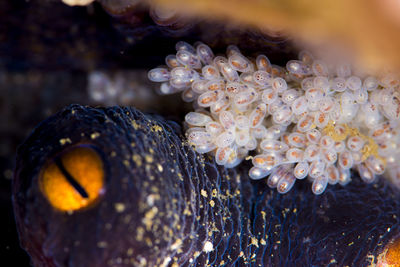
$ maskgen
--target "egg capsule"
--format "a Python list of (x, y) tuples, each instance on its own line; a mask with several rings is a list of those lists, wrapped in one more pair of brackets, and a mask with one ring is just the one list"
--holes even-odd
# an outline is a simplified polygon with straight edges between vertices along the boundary
[(277, 191), (282, 194), (284, 194), (288, 192), (293, 186), (296, 180), (295, 176), (291, 173), (290, 172), (286, 172), (278, 182), (277, 187)]
[(293, 172), (294, 176), (298, 179), (303, 179), (308, 175), (309, 169), (309, 165), (308, 163), (303, 161), (304, 162), (301, 162), (297, 163), (295, 167)]
[(326, 175), (323, 175), (316, 177), (312, 184), (312, 191), (315, 195), (319, 195), (323, 193), (324, 192), (326, 188), (328, 183), (328, 179)]
[(170, 73), (167, 69), (163, 68), (156, 68), (154, 69), (153, 69), (148, 72), (148, 76), (149, 80), (153, 81), (154, 82), (165, 82), (169, 80), (170, 78)]
[(196, 112), (189, 112), (185, 117), (185, 121), (189, 124), (195, 126), (204, 126), (213, 119), (210, 117), (202, 113)]
[(271, 172), (272, 171), (256, 167), (252, 167), (249, 171), (249, 176), (251, 179), (256, 180), (262, 179), (269, 175)]
[(363, 163), (357, 165), (357, 170), (359, 174), (361, 179), (366, 183), (372, 183), (374, 182), (376, 177), (374, 173)]
[(269, 72), (271, 68), (271, 64), (269, 58), (264, 55), (258, 55), (256, 59), (256, 65), (258, 70), (260, 70), (264, 71)]
[(214, 54), (209, 46), (206, 45), (202, 43), (200, 43), (196, 48), (197, 55), (203, 64), (212, 64), (214, 56)]

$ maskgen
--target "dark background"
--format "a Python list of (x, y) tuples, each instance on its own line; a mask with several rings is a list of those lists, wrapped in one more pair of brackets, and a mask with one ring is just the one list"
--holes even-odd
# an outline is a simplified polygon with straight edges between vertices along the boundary
[[(1, 221), (0, 256), (3, 266), (29, 266), (29, 256), (19, 247), (11, 200), (11, 188), (17, 147), (37, 124), (66, 105), (74, 103), (97, 105), (133, 105), (144, 111), (159, 113), (169, 118), (179, 120), (183, 117), (186, 106), (175, 100), (180, 96), (166, 96), (161, 98), (155, 94), (155, 85), (147, 81), (145, 73), (149, 69), (162, 64), (165, 56), (174, 52), (175, 43), (182, 39), (190, 43), (201, 40), (212, 46), (215, 52), (223, 52), (227, 44), (238, 44), (242, 50), (251, 55), (256, 52), (263, 52), (269, 56), (272, 62), (279, 64), (293, 57), (292, 49), (287, 38), (268, 37), (254, 29), (250, 30), (225, 23), (187, 20), (177, 28), (176, 25), (160, 27), (153, 22), (147, 9), (139, 6), (128, 14), (116, 16), (105, 12), (101, 5), (96, 3), (87, 7), (69, 7), (58, 1), (40, 0), (34, 1), (12, 0), (0, 0), (0, 189)], [(97, 101), (88, 94), (88, 75), (100, 69), (110, 80), (118, 74), (126, 81), (123, 91), (132, 93), (129, 98), (123, 95)]]

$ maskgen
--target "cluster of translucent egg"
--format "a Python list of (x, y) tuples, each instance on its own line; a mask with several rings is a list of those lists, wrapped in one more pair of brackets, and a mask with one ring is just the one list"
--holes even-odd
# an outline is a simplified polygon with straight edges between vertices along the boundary
[(373, 182), (376, 176), (384, 173), (386, 169), (390, 169), (389, 173), (396, 184), (400, 179), (400, 169), (396, 163), (400, 159), (398, 122), (400, 118), (400, 93), (398, 89), (399, 82), (391, 74), (378, 78), (370, 76), (355, 75), (348, 64), (329, 65), (319, 60), (315, 60), (311, 54), (305, 51), (299, 53), (299, 59), (287, 62), (286, 68), (272, 65), (266, 55), (260, 55), (253, 59), (245, 58), (236, 46), (228, 46), (226, 56), (215, 56), (210, 48), (201, 42), (193, 46), (179, 41), (176, 46), (177, 53), (166, 57), (166, 66), (153, 69), (147, 74), (150, 80), (161, 83), (159, 91), (162, 95), (181, 92), (184, 101), (193, 102), (194, 110), (186, 115), (185, 120), (188, 127), (186, 134), (189, 141), (199, 153), (212, 153), (215, 157), (216, 163), (228, 167), (236, 166), (244, 159), (252, 159), (253, 166), (248, 173), (253, 180), (268, 177), (267, 184), (281, 193), (286, 193), (291, 189), (296, 180), (308, 177), (312, 182), (312, 191), (316, 194), (321, 194), (328, 184), (346, 184), (351, 180), (350, 169), (357, 170), (364, 182)]

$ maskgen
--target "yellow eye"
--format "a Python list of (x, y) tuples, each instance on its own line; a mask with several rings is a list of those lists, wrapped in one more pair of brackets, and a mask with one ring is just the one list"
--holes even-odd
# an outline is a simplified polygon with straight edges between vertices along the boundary
[(384, 266), (393, 267), (400, 266), (400, 238), (397, 238), (387, 244), (383, 252), (379, 255), (378, 256), (378, 261), (376, 266)]
[(101, 196), (104, 191), (104, 168), (102, 160), (96, 151), (91, 148), (82, 146), (73, 148), (56, 157), (50, 162), (44, 166), (39, 179), (39, 184), (43, 193), (53, 207), (62, 211), (76, 211), (91, 205)]

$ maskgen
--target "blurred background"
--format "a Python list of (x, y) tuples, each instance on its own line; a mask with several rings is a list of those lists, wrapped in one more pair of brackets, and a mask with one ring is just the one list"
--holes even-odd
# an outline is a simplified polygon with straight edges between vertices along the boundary
[[(132, 0), (64, 0), (68, 5), (59, 0), (0, 0), (0, 201), (2, 216), (1, 225), (0, 254), (3, 264), (13, 263), (9, 266), (29, 266), (29, 259), (25, 252), (19, 247), (11, 203), (11, 187), (17, 146), (23, 141), (37, 124), (69, 104), (76, 103), (97, 106), (121, 105), (134, 106), (143, 111), (159, 114), (180, 122), (189, 105), (183, 105), (179, 95), (159, 97), (156, 85), (148, 82), (146, 71), (163, 64), (166, 55), (175, 53), (175, 42), (182, 40), (192, 44), (199, 40), (211, 46), (216, 54), (224, 53), (227, 45), (236, 44), (247, 57), (262, 53), (268, 56), (273, 64), (283, 64), (296, 56), (299, 49), (306, 48), (316, 53), (336, 50), (361, 66), (374, 71), (384, 68), (397, 70), (400, 65), (400, 32), (399, 6), (396, 1), (332, 0), (322, 1), (300, 0), (296, 1), (282, 0), (249, 1), (229, 0), (150, 0), (146, 1)], [(85, 6), (69, 6), (74, 4), (89, 4)]]

